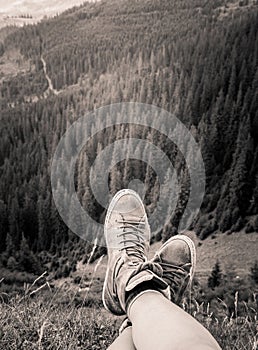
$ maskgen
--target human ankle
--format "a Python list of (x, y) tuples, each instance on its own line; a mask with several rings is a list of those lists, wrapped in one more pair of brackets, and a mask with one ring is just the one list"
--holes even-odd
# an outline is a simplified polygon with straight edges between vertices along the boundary
[(132, 314), (131, 310), (137, 308), (138, 301), (139, 302), (145, 302), (143, 301), (147, 299), (145, 298), (150, 296), (153, 297), (153, 295), (156, 295), (164, 297), (161, 292), (156, 289), (142, 289), (144, 290), (139, 290), (138, 294), (137, 291), (128, 302), (126, 312), (129, 319), (130, 320), (131, 320), (131, 316), (130, 315)]
[(131, 291), (126, 293), (125, 302), (126, 307), (126, 311), (127, 311), (129, 306), (141, 295), (147, 292), (156, 291), (158, 291), (158, 287), (156, 283), (151, 280), (152, 281), (147, 281), (140, 284), (133, 289)]

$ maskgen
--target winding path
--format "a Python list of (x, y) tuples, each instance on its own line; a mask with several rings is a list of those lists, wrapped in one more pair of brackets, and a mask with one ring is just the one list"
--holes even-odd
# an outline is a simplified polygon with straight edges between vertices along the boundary
[(51, 80), (47, 73), (46, 64), (46, 63), (43, 57), (41, 55), (41, 59), (43, 66), (44, 73), (49, 85), (48, 89), (54, 93), (56, 95), (60, 94), (59, 93), (59, 91), (54, 88)]

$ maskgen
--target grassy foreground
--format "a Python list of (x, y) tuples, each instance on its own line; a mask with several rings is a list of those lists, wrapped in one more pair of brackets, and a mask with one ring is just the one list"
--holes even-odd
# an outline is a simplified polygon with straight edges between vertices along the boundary
[[(107, 261), (106, 257), (103, 256), (92, 264), (78, 262), (76, 271), (68, 278), (59, 279), (55, 281), (45, 277), (45, 273), (29, 284), (24, 283), (24, 287), (17, 295), (9, 289), (2, 288), (7, 277), (0, 279), (0, 330), (0, 350), (33, 349), (41, 350), (46, 349), (106, 349), (118, 335), (118, 330), (123, 318), (114, 317), (103, 308), (101, 300), (101, 294)], [(185, 308), (211, 332), (224, 350), (258, 350), (258, 309), (257, 288), (250, 289), (248, 300), (242, 296), (246, 293), (246, 289), (240, 290), (247, 281), (241, 277), (241, 283), (233, 288), (229, 283), (228, 288), (224, 288), (227, 295), (233, 292), (233, 302), (234, 316), (230, 317), (228, 298), (223, 298), (219, 293), (215, 294), (224, 300), (214, 297), (210, 303), (207, 293), (216, 293), (205, 288), (206, 303), (199, 305), (197, 301), (199, 289), (192, 291), (191, 304), (185, 302)], [(199, 258), (198, 273), (205, 271), (206, 280), (214, 261), (213, 255), (221, 256), (216, 250), (218, 246), (221, 252), (222, 240), (224, 244), (224, 250), (231, 250), (229, 258), (234, 252), (233, 234), (223, 240), (218, 237), (204, 241), (201, 246), (197, 245), (197, 251)], [(256, 236), (246, 234), (239, 245), (246, 248), (248, 242), (248, 249), (243, 249), (250, 252), (251, 257), (255, 257)], [(249, 259), (239, 252), (238, 259), (235, 259), (237, 273), (247, 275), (249, 266), (245, 266), (245, 270), (240, 270), (241, 262)], [(151, 246), (150, 258), (159, 247), (160, 243), (156, 243)], [(233, 261), (227, 260), (223, 257), (222, 262), (233, 265)]]
[[(61, 294), (55, 293), (51, 296), (50, 293), (41, 293), (32, 297), (24, 296), (18, 296), (11, 299), (7, 302), (0, 303), (0, 349), (92, 349), (106, 349), (117, 335), (121, 319), (108, 314), (101, 306), (96, 304), (91, 307), (76, 305), (76, 298), (64, 299)], [(256, 338), (256, 330), (257, 311), (255, 315), (247, 312), (245, 317), (227, 318), (229, 317), (218, 317), (209, 312), (209, 310), (197, 305), (193, 314), (204, 326), (208, 328), (220, 344), (223, 350), (256, 350), (258, 344)]]
[(118, 325), (117, 321), (106, 313), (102, 308), (98, 307), (92, 308), (84, 307), (78, 308), (73, 305), (67, 305), (48, 303), (41, 298), (36, 297), (36, 299), (19, 301), (14, 299), (8, 304), (2, 303), (0, 306), (0, 313), (1, 317), (0, 324), (0, 349), (93, 349), (105, 349), (112, 341), (115, 336)]

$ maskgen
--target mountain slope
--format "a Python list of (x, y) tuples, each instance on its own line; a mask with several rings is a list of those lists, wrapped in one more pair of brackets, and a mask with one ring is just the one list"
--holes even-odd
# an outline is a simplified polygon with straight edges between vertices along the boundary
[[(192, 227), (202, 239), (215, 232), (238, 231), (245, 227), (249, 231), (258, 231), (258, 161), (257, 51), (258, 8), (254, 3), (246, 6), (218, 0), (211, 3), (201, 0), (195, 2), (171, 0), (156, 1), (152, 0), (133, 1), (113, 0), (95, 4), (87, 3), (80, 7), (69, 10), (58, 17), (2, 35), (0, 50), (3, 67), (15, 61), (16, 72), (3, 73), (0, 88), (1, 123), (0, 156), (0, 190), (1, 194), (0, 211), (0, 234), (2, 257), (2, 263), (7, 266), (10, 255), (19, 263), (21, 257), (19, 251), (21, 242), (24, 238), (34, 253), (45, 251), (51, 252), (49, 257), (69, 251), (76, 247), (70, 257), (73, 267), (83, 250), (84, 243), (68, 230), (58, 215), (51, 195), (50, 178), (51, 160), (59, 140), (71, 123), (86, 112), (107, 104), (125, 101), (137, 101), (156, 105), (173, 113), (191, 129), (201, 147), (206, 169), (206, 193), (199, 218)], [(76, 184), (80, 199), (95, 220), (103, 220), (104, 210), (95, 200), (89, 186), (89, 168), (99, 150), (103, 149), (119, 137), (127, 137), (129, 130), (125, 129), (108, 130), (106, 134), (97, 135), (90, 145), (89, 159), (82, 153), (78, 162)], [(154, 174), (142, 162), (120, 163), (110, 175), (111, 192), (126, 186), (133, 177), (140, 177), (147, 187), (146, 205), (156, 206), (159, 186)], [(149, 136), (173, 160), (182, 188), (188, 184), (187, 170), (175, 147), (162, 137), (157, 138), (153, 130)], [(181, 191), (176, 210), (170, 224), (177, 228), (189, 195), (188, 191)], [(56, 95), (50, 92), (46, 74), (57, 91)], [(12, 52), (18, 52), (22, 58), (12, 58)], [(167, 236), (171, 233), (164, 231), (162, 235)]]
[(82, 0), (64, 1), (63, 0), (52, 2), (48, 0), (38, 1), (31, 0), (29, 1), (13, 1), (15, 0), (7, 2), (5, 1), (0, 1), (0, 28), (7, 26), (20, 26), (32, 24), (37, 23), (45, 17), (51, 17), (59, 14), (72, 7), (81, 5), (83, 2)]

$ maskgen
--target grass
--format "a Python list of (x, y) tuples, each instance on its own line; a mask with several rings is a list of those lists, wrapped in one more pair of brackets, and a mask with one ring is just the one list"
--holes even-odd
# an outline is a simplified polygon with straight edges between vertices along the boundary
[[(73, 304), (69, 305), (63, 305), (52, 298), (50, 302), (42, 297), (37, 296), (35, 299), (12, 299), (8, 304), (3, 302), (0, 306), (0, 348), (8, 350), (17, 349), (106, 349), (118, 334), (118, 330), (121, 320), (110, 315), (101, 307), (77, 307)], [(256, 350), (258, 344), (255, 339), (255, 324), (248, 316), (235, 318), (226, 318), (221, 322), (203, 310), (199, 310), (194, 316), (204, 325), (208, 328), (218, 341), (224, 350), (232, 350), (236, 349), (241, 350)]]
[[(48, 349), (106, 349), (118, 335), (118, 330), (123, 318), (119, 318), (109, 314), (101, 305), (99, 292), (95, 293), (94, 289), (81, 297), (79, 285), (76, 291), (65, 282), (63, 285), (50, 291), (51, 288), (42, 289), (35, 285), (26, 285), (24, 293), (12, 297), (0, 303), (0, 349), (10, 350), (15, 349), (35, 349), (39, 350)], [(236, 294), (235, 306), (237, 318), (229, 317), (223, 310), (224, 305), (215, 313), (210, 311), (210, 305), (198, 305), (194, 299), (191, 305), (191, 314), (211, 332), (220, 344), (223, 350), (257, 350), (258, 343), (257, 338), (257, 309), (247, 306), (244, 315), (238, 316), (238, 303)], [(90, 304), (90, 300), (95, 301)], [(91, 307), (85, 306), (91, 304)]]
[[(47, 279), (43, 276), (35, 284), (30, 280), (30, 284), (25, 284), (23, 293), (9, 297), (4, 293), (0, 293), (0, 349), (10, 350), (15, 349), (74, 349), (106, 349), (118, 335), (118, 330), (123, 318), (114, 317), (104, 310), (101, 300), (101, 293), (106, 266), (107, 258), (103, 257), (92, 264), (84, 264), (80, 261), (77, 265), (77, 270), (69, 277), (46, 283)], [(239, 302), (237, 292), (235, 298), (235, 317), (229, 317), (228, 308), (223, 301), (218, 300), (209, 304), (198, 304), (194, 297), (190, 307), (185, 308), (212, 333), (224, 350), (258, 350), (258, 322), (257, 299), (247, 303)], [(207, 277), (217, 258), (226, 265), (231, 264), (236, 266), (236, 270), (245, 274), (256, 256), (257, 248), (257, 234), (239, 235), (234, 234), (230, 235), (218, 235), (202, 242), (197, 249), (198, 257), (197, 273), (204, 273)], [(155, 243), (151, 248), (150, 257), (158, 248), (160, 243)], [(243, 247), (242, 251), (236, 247)], [(78, 282), (73, 282), (76, 277)]]
[(197, 271), (201, 272), (206, 271), (208, 275), (218, 259), (219, 260), (223, 269), (234, 266), (239, 275), (245, 275), (252, 265), (257, 257), (258, 245), (258, 235), (256, 232), (247, 234), (242, 231), (229, 234), (219, 234), (213, 235), (201, 242), (200, 240), (201, 246), (197, 247)]
[(54, 302), (49, 303), (38, 296), (35, 300), (24, 300), (20, 302), (14, 299), (8, 304), (3, 303), (0, 307), (1, 318), (0, 325), (0, 349), (11, 349), (105, 349), (111, 342), (116, 332), (117, 321), (113, 319), (104, 312), (102, 308), (78, 308), (73, 305), (62, 305)]
[[(203, 305), (195, 307), (197, 308), (193, 312), (193, 316), (202, 324), (206, 327), (218, 342), (223, 350), (257, 350), (258, 346), (257, 311), (246, 306), (245, 313), (240, 316), (234, 317), (229, 317), (225, 314), (223, 314), (222, 308), (217, 309), (215, 313), (210, 311), (209, 310), (209, 303), (207, 307), (206, 305), (206, 310), (204, 310)], [(236, 300), (236, 308), (238, 307)]]

